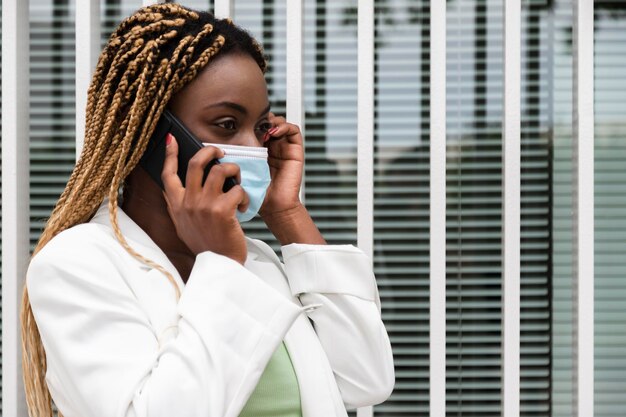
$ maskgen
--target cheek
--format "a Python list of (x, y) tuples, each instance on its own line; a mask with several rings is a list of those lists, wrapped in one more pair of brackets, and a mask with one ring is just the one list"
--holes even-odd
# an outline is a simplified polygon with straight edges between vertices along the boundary
[(252, 129), (246, 129), (244, 130), (239, 130), (232, 138), (228, 143), (235, 145), (242, 146), (249, 146), (256, 147), (263, 146), (263, 133)]

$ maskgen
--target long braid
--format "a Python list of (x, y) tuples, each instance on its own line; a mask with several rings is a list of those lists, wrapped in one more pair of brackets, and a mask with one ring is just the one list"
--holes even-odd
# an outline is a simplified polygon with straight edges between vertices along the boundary
[[(218, 34), (217, 38), (212, 46), (204, 51), (198, 58), (198, 60), (190, 66), (188, 71), (186, 71), (184, 76), (181, 81), (181, 85), (185, 84), (195, 77), (198, 71), (206, 65), (210, 59), (212, 57), (218, 52), (223, 45), (225, 41), (224, 37)], [(175, 74), (178, 75), (179, 73)]]
[[(34, 255), (59, 233), (75, 225), (89, 221), (104, 198), (108, 197), (108, 208), (113, 231), (117, 239), (127, 252), (141, 262), (163, 273), (175, 288), (176, 297), (180, 297), (180, 291), (172, 274), (160, 265), (140, 254), (129, 245), (122, 233), (117, 222), (118, 192), (125, 178), (139, 162), (159, 119), (171, 97), (185, 85), (195, 78), (217, 53), (230, 50), (248, 53), (265, 73), (266, 61), (260, 46), (250, 35), (227, 20), (216, 19), (209, 13), (194, 10), (172, 3), (143, 7), (123, 21), (111, 35), (99, 58), (87, 94), (85, 140), (81, 155), (39, 239)], [(52, 399), (45, 381), (47, 365), (45, 352), (25, 287), (22, 295), (21, 323), (24, 382), (29, 415), (39, 417), (52, 417)]]
[[(101, 94), (98, 100), (98, 108), (94, 111), (90, 112), (95, 102), (88, 106), (88, 113), (87, 117), (88, 127), (92, 126), (90, 118), (92, 113), (96, 119), (101, 116), (101, 112), (105, 110), (104, 106), (108, 103), (108, 99), (113, 89), (117, 89), (118, 85), (113, 84), (113, 80), (118, 74), (118, 68), (122, 67), (122, 64), (132, 57), (144, 43), (146, 39), (139, 37), (145, 35), (151, 31), (168, 26), (182, 25), (185, 19), (176, 19), (173, 21), (161, 21), (143, 28), (135, 26), (128, 34), (124, 36), (125, 39), (123, 43), (119, 38), (112, 38), (111, 43), (115, 45), (120, 45), (113, 61), (109, 65), (113, 70), (109, 71), (105, 80), (102, 85), (109, 88), (105, 90), (104, 94)], [(97, 83), (93, 83), (89, 91), (89, 95), (90, 99), (95, 96)], [(94, 79), (100, 75), (97, 68)], [(102, 59), (103, 66), (107, 63), (107, 59)], [(107, 56), (107, 51), (103, 55)], [(88, 104), (92, 101), (88, 99)]]
[[(143, 39), (136, 39), (134, 48), (124, 53), (123, 58), (119, 61), (114, 60), (113, 62), (125, 61), (129, 57), (135, 55), (136, 59), (130, 63), (127, 70), (122, 77), (110, 104), (102, 100), (102, 107), (105, 111), (107, 106), (109, 110), (105, 113), (96, 114), (96, 117), (106, 117), (106, 121), (104, 127), (98, 131), (105, 132), (104, 138), (101, 133), (97, 140), (88, 140), (92, 138), (86, 138), (86, 148), (83, 155), (91, 155), (91, 158), (102, 158), (102, 147), (109, 143), (108, 150), (105, 154), (103, 159), (109, 160), (111, 155), (111, 150), (116, 148), (121, 138), (119, 134), (124, 131), (127, 120), (125, 119), (117, 132), (113, 132), (111, 127), (116, 121), (116, 117), (119, 107), (118, 103), (122, 101), (122, 95), (125, 95), (128, 84), (128, 79), (136, 72), (143, 57), (147, 55), (154, 46), (154, 41), (149, 41), (146, 45)], [(95, 164), (87, 162), (87, 169), (75, 170), (76, 176), (72, 175), (68, 184), (73, 186), (75, 182), (82, 183), (86, 181), (94, 182), (93, 171), (96, 170), (96, 183), (100, 183), (99, 179), (106, 175), (111, 176), (110, 171), (111, 165), (103, 167), (99, 167)], [(157, 44), (162, 44), (176, 35), (175, 31), (171, 31), (161, 36), (157, 41)], [(84, 193), (77, 197), (84, 201), (91, 201), (91, 195)], [(87, 143), (97, 147), (93, 150), (87, 147)], [(97, 134), (93, 128), (89, 133)], [(104, 82), (113, 78), (109, 75)], [(62, 207), (71, 207), (71, 205), (63, 205)], [(65, 195), (61, 198), (65, 203)], [(78, 164), (82, 164), (82, 157)], [(97, 119), (93, 124), (97, 125)], [(98, 192), (103, 190), (92, 190)], [(183, 23), (180, 19), (178, 23)], [(139, 50), (143, 45), (143, 50)], [(108, 141), (112, 137), (111, 142)]]

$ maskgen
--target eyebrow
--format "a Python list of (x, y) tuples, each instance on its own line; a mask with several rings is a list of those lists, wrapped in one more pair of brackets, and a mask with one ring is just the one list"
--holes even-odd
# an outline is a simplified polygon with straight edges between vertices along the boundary
[[(205, 107), (207, 109), (217, 107), (228, 107), (244, 115), (248, 114), (246, 108), (239, 104), (233, 102), (225, 101), (212, 104)], [(261, 113), (259, 117), (262, 116), (270, 111), (271, 105), (269, 104)]]

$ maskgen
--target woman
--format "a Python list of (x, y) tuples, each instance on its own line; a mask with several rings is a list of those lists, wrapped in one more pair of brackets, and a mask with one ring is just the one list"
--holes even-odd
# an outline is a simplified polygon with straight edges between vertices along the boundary
[[(264, 56), (257, 42), (231, 22), (172, 3), (144, 7), (120, 24), (101, 54), (88, 94), (85, 142), (82, 154), (46, 226), (29, 267), (23, 300), (22, 321), (24, 378), (30, 415), (52, 417), (51, 398), (65, 417), (120, 416), (346, 416), (346, 408), (377, 404), (388, 398), (394, 383), (393, 362), (388, 338), (381, 320), (378, 293), (368, 258), (355, 247), (327, 245), (298, 197), (304, 160), (302, 138), (298, 127), (269, 112)], [(168, 135), (162, 177), (163, 191), (138, 163), (165, 107), (207, 145), (190, 159), (184, 184), (177, 174), (178, 139)], [(249, 173), (227, 157), (233, 145), (256, 151), (267, 148), (270, 180), (248, 187)], [(284, 265), (265, 243), (245, 237), (238, 219), (249, 218), (260, 205), (259, 214), (282, 245)], [(212, 168), (203, 184), (204, 167), (215, 157), (223, 161)], [(229, 176), (242, 182), (224, 193), (222, 186)]]

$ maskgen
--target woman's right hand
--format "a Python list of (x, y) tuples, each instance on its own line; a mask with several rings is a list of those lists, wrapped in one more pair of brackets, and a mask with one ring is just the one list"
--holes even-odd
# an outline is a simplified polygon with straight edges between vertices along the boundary
[(211, 168), (203, 186), (202, 179), (205, 167), (212, 159), (224, 157), (222, 149), (211, 146), (205, 147), (196, 153), (189, 161), (185, 187), (181, 182), (178, 172), (178, 144), (173, 136), (169, 135), (166, 141), (166, 154), (161, 178), (164, 185), (164, 194), (169, 214), (172, 219), (179, 237), (195, 255), (205, 251), (209, 251), (224, 255), (244, 265), (247, 255), (247, 249), (243, 231), (235, 215), (235, 210), (246, 211), (250, 199), (239, 184), (235, 186), (225, 193), (221, 190), (227, 177), (236, 177), (240, 183), (239, 165), (229, 163), (216, 164)]

